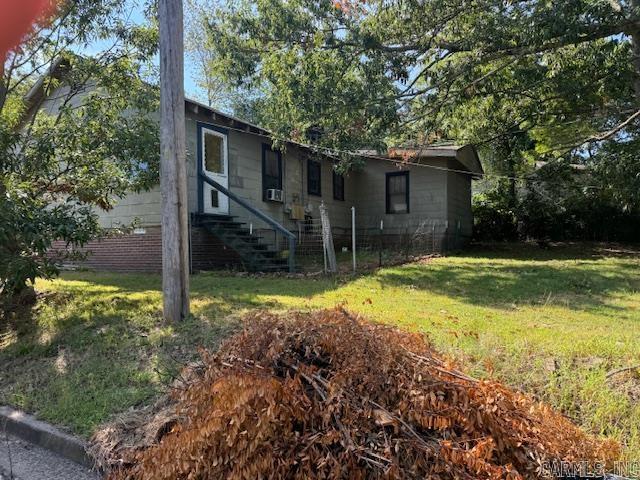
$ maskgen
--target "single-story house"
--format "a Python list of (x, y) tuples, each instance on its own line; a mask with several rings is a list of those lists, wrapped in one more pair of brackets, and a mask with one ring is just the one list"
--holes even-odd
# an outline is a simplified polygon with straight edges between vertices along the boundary
[[(356, 229), (383, 229), (381, 235), (391, 237), (417, 229), (427, 221), (434, 221), (432, 228), (438, 251), (461, 247), (472, 235), (471, 181), (484, 173), (474, 146), (441, 146), (391, 149), (383, 155), (362, 152), (363, 167), (341, 176), (334, 169), (334, 158), (313, 151), (305, 145), (287, 141), (282, 150), (274, 148), (267, 130), (209, 107), (193, 100), (185, 100), (188, 189), (188, 207), (190, 214), (190, 247), (192, 270), (202, 270), (239, 265), (254, 270), (271, 270), (286, 269), (292, 248), (290, 237), (299, 251), (307, 226), (318, 222), (321, 203), (325, 206), (336, 240), (351, 238), (352, 207), (355, 208)], [(121, 271), (159, 271), (161, 267), (161, 194), (159, 186), (148, 191), (128, 194), (110, 211), (98, 211), (101, 226), (123, 232), (90, 242), (84, 249), (87, 253), (85, 264), (91, 268)], [(63, 251), (67, 246), (57, 243), (53, 250)]]

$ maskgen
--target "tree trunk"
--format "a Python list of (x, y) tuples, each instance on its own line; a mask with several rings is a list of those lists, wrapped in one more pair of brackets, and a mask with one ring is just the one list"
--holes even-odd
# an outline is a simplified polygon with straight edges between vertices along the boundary
[(512, 139), (507, 137), (501, 140), (498, 150), (498, 153), (502, 158), (504, 162), (504, 174), (509, 177), (507, 181), (508, 185), (506, 194), (507, 194), (508, 205), (512, 208), (516, 207), (517, 199), (516, 181), (515, 178), (515, 159), (513, 158)]
[[(631, 36), (632, 60), (632, 64), (634, 68), (635, 77), (634, 82), (634, 89), (636, 100), (636, 108), (640, 108), (640, 27), (633, 32)], [(630, 4), (632, 11), (632, 17), (637, 19), (640, 12), (640, 0), (631, 0)]]
[(2, 112), (6, 100), (7, 92), (7, 87), (4, 80), (3, 75), (1, 64), (0, 65), (0, 112)]
[(509, 203), (512, 208), (516, 206), (517, 202), (517, 195), (515, 173), (515, 169), (514, 160), (511, 154), (508, 158), (508, 176), (510, 177), (508, 181), (509, 183), (509, 192), (508, 190), (509, 198)]
[(160, 48), (161, 124), (161, 161), (162, 223), (163, 305), (163, 316), (166, 323), (187, 319), (189, 313), (188, 222), (187, 199), (184, 82), (183, 9), (182, 0), (159, 0)]

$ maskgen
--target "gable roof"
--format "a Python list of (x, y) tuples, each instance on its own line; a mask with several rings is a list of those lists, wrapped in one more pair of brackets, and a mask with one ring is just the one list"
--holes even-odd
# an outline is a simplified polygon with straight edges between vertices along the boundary
[(25, 106), (25, 110), (22, 116), (20, 124), (24, 124), (25, 120), (30, 118), (39, 107), (42, 100), (51, 93), (47, 88), (46, 80), (49, 78), (60, 80), (69, 69), (70, 65), (69, 61), (64, 57), (61, 56), (56, 58), (42, 75), (36, 81), (24, 97)]

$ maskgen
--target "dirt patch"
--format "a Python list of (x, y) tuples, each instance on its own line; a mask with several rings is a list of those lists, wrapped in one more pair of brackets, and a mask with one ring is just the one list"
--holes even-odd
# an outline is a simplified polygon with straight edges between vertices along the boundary
[(633, 402), (640, 402), (640, 369), (632, 369), (611, 375), (609, 379), (608, 378), (609, 385), (612, 389), (625, 395)]
[(466, 375), (431, 349), (421, 336), (365, 321), (342, 310), (304, 313), (275, 316), (264, 312), (247, 317), (244, 330), (226, 341), (217, 354), (202, 353), (202, 364), (188, 366), (170, 394), (153, 408), (117, 419), (95, 435), (93, 452), (112, 479), (243, 478), (387, 478), (482, 479), (541, 478), (540, 465), (554, 461), (614, 462), (621, 455), (618, 443), (591, 437), (547, 406), (493, 381), (480, 381)]

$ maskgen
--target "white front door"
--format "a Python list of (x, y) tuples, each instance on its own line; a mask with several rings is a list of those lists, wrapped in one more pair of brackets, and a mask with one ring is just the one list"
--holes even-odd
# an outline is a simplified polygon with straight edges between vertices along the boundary
[[(228, 189), (228, 160), (227, 135), (212, 129), (201, 127), (201, 133), (202, 137), (201, 142), (202, 153), (201, 157), (202, 165), (202, 170), (204, 174), (224, 187)], [(203, 208), (205, 213), (225, 215), (229, 213), (229, 200), (227, 196), (215, 189), (207, 183), (203, 182)]]

